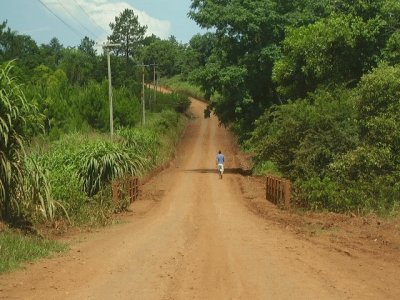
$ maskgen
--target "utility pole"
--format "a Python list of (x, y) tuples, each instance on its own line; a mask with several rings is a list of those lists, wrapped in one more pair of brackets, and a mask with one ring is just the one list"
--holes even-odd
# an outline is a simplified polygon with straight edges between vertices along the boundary
[(156, 103), (156, 95), (157, 91), (156, 78), (156, 66), (158, 66), (154, 63), (152, 64), (153, 66), (153, 82), (154, 98), (154, 103)]
[(142, 68), (142, 124), (144, 127), (145, 123), (145, 101), (144, 90), (145, 92), (144, 85), (144, 80), (145, 70), (145, 66), (143, 63)]
[(147, 67), (150, 65), (145, 65), (144, 63), (140, 65), (134, 65), (137, 67), (142, 67), (142, 89), (141, 93), (142, 109), (142, 125), (145, 125), (145, 90), (145, 85), (144, 81), (145, 77), (145, 67)]
[(109, 101), (110, 129), (110, 133), (112, 139), (114, 131), (113, 124), (113, 110), (112, 91), (111, 72), (110, 54), (109, 47), (120, 46), (120, 44), (114, 44), (106, 43), (108, 44), (103, 44), (103, 48), (104, 48), (107, 54), (108, 77), (109, 87)]

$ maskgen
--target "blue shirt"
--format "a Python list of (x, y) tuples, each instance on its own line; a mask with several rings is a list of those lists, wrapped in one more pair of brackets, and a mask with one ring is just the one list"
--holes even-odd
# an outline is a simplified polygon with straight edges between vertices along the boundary
[(224, 164), (224, 156), (221, 152), (221, 154), (217, 154), (216, 159), (218, 164)]

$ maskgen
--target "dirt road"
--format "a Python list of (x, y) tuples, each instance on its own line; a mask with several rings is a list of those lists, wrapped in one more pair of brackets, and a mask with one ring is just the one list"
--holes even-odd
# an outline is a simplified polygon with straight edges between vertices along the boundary
[[(214, 118), (202, 119), (204, 104), (194, 100), (191, 109), (196, 118), (192, 120), (178, 149), (176, 158), (170, 167), (146, 183), (140, 200), (132, 205), (132, 214), (122, 223), (97, 232), (79, 236), (74, 239), (71, 251), (63, 256), (38, 262), (20, 271), (0, 277), (0, 298), (9, 299), (396, 299), (400, 299), (399, 266), (392, 262), (361, 255), (350, 255), (345, 251), (332, 251), (302, 238), (272, 221), (261, 217), (247, 207), (246, 198), (259, 197), (249, 179), (237, 173), (240, 161), (236, 157), (232, 137)], [(215, 171), (214, 156), (220, 148), (226, 155), (226, 173), (220, 181)]]

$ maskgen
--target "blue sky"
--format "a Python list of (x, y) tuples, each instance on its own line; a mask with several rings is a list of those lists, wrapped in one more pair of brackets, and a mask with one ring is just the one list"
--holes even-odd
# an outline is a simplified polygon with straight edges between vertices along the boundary
[[(133, 9), (138, 16), (140, 24), (149, 26), (147, 34), (154, 34), (162, 38), (166, 38), (173, 34), (179, 41), (187, 43), (194, 34), (203, 32), (194, 21), (187, 17), (191, 1), (187, 0), (0, 0), (0, 22), (7, 20), (10, 28), (21, 33), (29, 35), (40, 44), (49, 42), (52, 37), (57, 37), (64, 46), (78, 46), (82, 37), (87, 36), (99, 43), (105, 41), (106, 37), (110, 32), (109, 24), (125, 8)], [(42, 3), (46, 5), (57, 17), (52, 14)], [(58, 19), (62, 19), (67, 25)]]

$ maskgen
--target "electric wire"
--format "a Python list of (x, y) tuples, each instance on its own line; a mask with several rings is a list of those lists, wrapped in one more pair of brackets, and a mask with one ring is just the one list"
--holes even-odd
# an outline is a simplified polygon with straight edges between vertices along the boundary
[(73, 0), (76, 4), (84, 13), (93, 23), (105, 33), (106, 33), (105, 29), (94, 20), (86, 11), (76, 0)]
[(58, 19), (66, 26), (72, 31), (80, 38), (82, 38), (82, 34), (75, 29), (66, 22), (50, 9), (42, 0), (38, 0), (46, 9)]
[(61, 6), (66, 13), (71, 17), (81, 26), (94, 38), (98, 38), (99, 37), (90, 30), (83, 24), (79, 21), (79, 19), (74, 16), (62, 3), (60, 0), (57, 0), (57, 1)]

